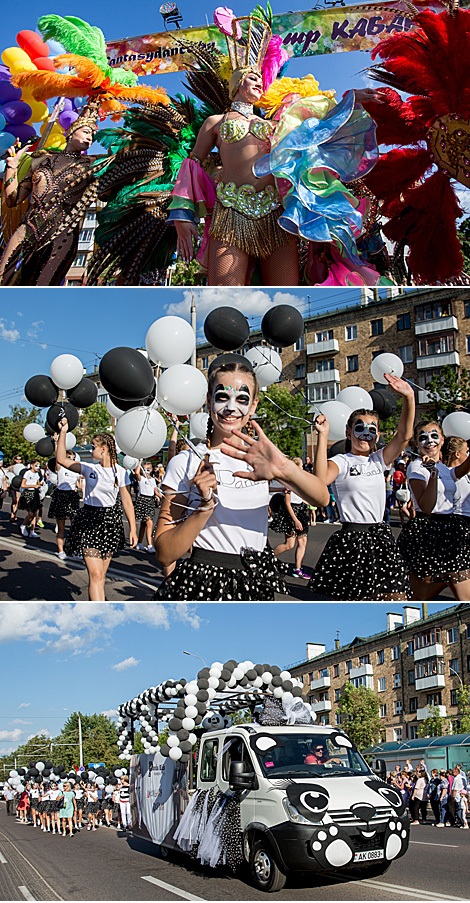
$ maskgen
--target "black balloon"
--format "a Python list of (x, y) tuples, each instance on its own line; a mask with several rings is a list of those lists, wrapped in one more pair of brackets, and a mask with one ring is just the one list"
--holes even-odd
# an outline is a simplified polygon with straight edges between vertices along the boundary
[(99, 369), (101, 383), (108, 393), (118, 399), (140, 399), (147, 398), (153, 391), (155, 384), (152, 368), (144, 356), (138, 350), (128, 347), (120, 347), (109, 350), (102, 358)]
[(72, 431), (77, 426), (79, 419), (78, 412), (74, 405), (73, 405), (68, 402), (59, 402), (50, 407), (47, 413), (47, 422), (54, 431), (58, 431), (58, 422), (65, 416), (68, 422), (68, 432)]
[(215, 347), (223, 351), (234, 351), (239, 348), (246, 342), (250, 331), (248, 322), (245, 316), (235, 308), (223, 306), (215, 309), (209, 313), (204, 322), (204, 331), (207, 341)]
[(47, 419), (45, 424), (44, 425), (45, 434), (50, 436), (52, 435), (57, 431), (51, 427), (47, 422)]
[(55, 473), (56, 465), (57, 463), (55, 455), (48, 459), (47, 465), (48, 469), (52, 472)]
[(329, 459), (335, 455), (340, 454), (345, 454), (345, 444), (346, 440), (339, 440), (331, 445), (328, 449), (327, 456)]
[(261, 329), (264, 338), (272, 345), (276, 347), (286, 347), (295, 344), (299, 338), (303, 335), (304, 329), (304, 323), (303, 318), (298, 309), (289, 305), (280, 304), (282, 305), (274, 305), (267, 311), (262, 320)]
[(154, 383), (154, 391), (144, 398), (135, 398), (124, 400), (110, 394), (109, 397), (111, 402), (122, 411), (126, 411), (139, 406), (149, 406), (155, 398), (155, 393), (156, 387)]
[(58, 397), (58, 390), (49, 376), (40, 374), (32, 377), (25, 383), (24, 393), (28, 401), (32, 404), (38, 407), (47, 407), (55, 403)]
[(238, 363), (241, 364), (253, 372), (253, 368), (250, 361), (242, 355), (234, 352), (219, 354), (211, 363), (209, 367), (207, 376), (210, 377), (213, 372), (222, 366)]
[(19, 474), (14, 476), (11, 482), (11, 487), (14, 489), (19, 490), (21, 487), (21, 483), (24, 475), (28, 469), (27, 467), (23, 467)]
[(394, 414), (396, 410), (396, 399), (392, 392), (384, 388), (378, 390), (374, 389), (370, 393), (373, 400), (373, 409), (382, 419), (386, 419)]
[(35, 444), (35, 448), (38, 455), (42, 457), (48, 457), (53, 454), (55, 448), (55, 444), (53, 439), (49, 436), (45, 436), (37, 441)]
[(96, 384), (91, 379), (84, 377), (77, 386), (67, 391), (67, 395), (70, 402), (78, 408), (87, 408), (96, 402), (98, 395), (98, 389)]

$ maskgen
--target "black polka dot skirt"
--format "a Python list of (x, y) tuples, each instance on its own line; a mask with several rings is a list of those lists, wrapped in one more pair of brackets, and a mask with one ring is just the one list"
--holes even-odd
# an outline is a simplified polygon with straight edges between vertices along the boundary
[(345, 524), (330, 537), (320, 558), (308, 586), (313, 593), (325, 595), (331, 598), (348, 601), (365, 600), (383, 601), (407, 599), (411, 598), (407, 567), (399, 552), (390, 527), (382, 522), (377, 524), (361, 525), (359, 530), (355, 525)]
[(147, 496), (139, 495), (135, 501), (134, 505), (135, 507), (135, 516), (136, 522), (148, 519), (154, 520), (156, 509), (155, 496)]
[[(287, 572), (287, 565), (275, 558), (271, 548), (267, 547), (262, 551), (243, 549), (239, 556), (214, 553), (207, 553), (203, 550), (195, 550), (192, 557), (178, 562), (172, 574), (163, 581), (153, 599), (158, 600), (207, 600), (212, 601), (235, 600), (250, 601), (273, 600), (274, 594), (287, 592), (283, 577)], [(213, 557), (216, 562), (227, 558), (226, 567), (209, 561)], [(199, 560), (198, 553), (202, 553), (204, 560)]]
[(65, 553), (72, 555), (84, 555), (84, 557), (96, 557), (104, 559), (112, 557), (117, 551), (124, 548), (125, 542), (124, 529), (122, 519), (122, 507), (117, 503), (112, 507), (98, 507), (85, 505), (78, 512), (73, 521), (64, 545)]
[(458, 583), (470, 578), (470, 529), (466, 518), (453, 514), (448, 515), (432, 515), (428, 517), (419, 515), (404, 526), (398, 540), (398, 547), (411, 573), (428, 582), (446, 582)]
[(60, 490), (56, 488), (53, 492), (49, 510), (49, 516), (58, 520), (65, 520), (68, 518), (72, 519), (79, 510), (80, 500), (77, 492), (72, 490)]
[(274, 532), (282, 533), (289, 537), (296, 535), (308, 535), (310, 522), (310, 512), (307, 504), (302, 502), (297, 504), (292, 504), (292, 508), (297, 518), (302, 525), (301, 530), (295, 527), (294, 522), (289, 513), (285, 504), (280, 506), (278, 512), (274, 514), (271, 522), (270, 527)]
[(25, 489), (22, 491), (18, 508), (25, 510), (29, 513), (33, 513), (38, 511), (41, 505), (39, 490), (37, 489)]

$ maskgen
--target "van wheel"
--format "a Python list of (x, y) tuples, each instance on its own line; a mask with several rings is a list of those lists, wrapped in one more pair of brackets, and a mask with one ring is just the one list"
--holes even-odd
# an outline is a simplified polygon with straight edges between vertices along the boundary
[(253, 883), (257, 888), (266, 892), (276, 892), (282, 889), (286, 882), (286, 876), (279, 868), (275, 860), (268, 844), (262, 839), (258, 839), (253, 843), (250, 853), (250, 865)]

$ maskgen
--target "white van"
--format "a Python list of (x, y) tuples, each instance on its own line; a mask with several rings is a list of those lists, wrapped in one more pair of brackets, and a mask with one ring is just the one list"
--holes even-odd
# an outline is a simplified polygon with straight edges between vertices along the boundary
[(135, 757), (131, 760), (131, 799), (134, 807), (133, 832), (160, 844), (162, 850), (189, 850), (204, 862), (193, 842), (196, 836), (202, 844), (209, 821), (200, 818), (204, 800), (228, 798), (239, 805), (241, 855), (250, 867), (253, 883), (258, 889), (273, 892), (283, 888), (288, 872), (350, 872), (368, 877), (382, 875), (394, 860), (405, 854), (409, 843), (409, 820), (401, 794), (372, 771), (346, 735), (340, 730), (326, 726), (301, 724), (268, 727), (257, 724), (243, 724), (205, 732), (200, 741), (197, 766), (195, 798), (190, 798), (187, 767), (158, 754)]

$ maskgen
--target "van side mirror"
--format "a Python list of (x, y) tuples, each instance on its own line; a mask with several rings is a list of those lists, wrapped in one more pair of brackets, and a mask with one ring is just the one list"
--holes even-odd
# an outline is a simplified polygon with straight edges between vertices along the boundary
[(238, 762), (234, 761), (230, 763), (229, 778), (229, 783), (230, 789), (237, 790), (247, 790), (256, 789), (257, 785), (256, 774), (252, 771), (248, 772), (244, 771), (246, 766), (244, 762)]
[(386, 780), (387, 774), (386, 764), (385, 760), (381, 759), (376, 759), (374, 767), (373, 772), (384, 781)]

